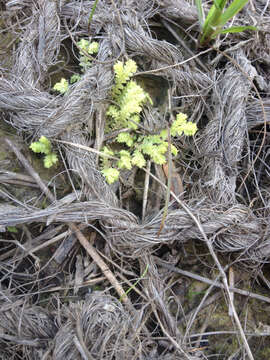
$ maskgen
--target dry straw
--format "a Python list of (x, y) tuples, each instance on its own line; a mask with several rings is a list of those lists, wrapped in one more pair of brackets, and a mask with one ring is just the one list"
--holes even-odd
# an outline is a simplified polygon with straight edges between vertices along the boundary
[[(226, 37), (222, 40), (228, 54), (238, 63), (249, 78), (243, 75), (233, 64), (215, 57), (215, 51), (205, 53), (201, 60), (209, 71), (202, 70), (195, 57), (188, 61), (189, 56), (182, 47), (153, 36), (149, 28), (153, 20), (161, 18), (168, 23), (178, 22), (192, 38), (198, 29), (196, 8), (185, 1), (112, 1), (100, 0), (93, 17), (89, 35), (98, 37), (100, 49), (96, 60), (64, 97), (50, 93), (51, 70), (58, 67), (60, 48), (66, 46), (66, 40), (72, 38), (66, 51), (71, 55), (76, 52), (74, 40), (88, 36), (88, 21), (93, 1), (6, 1), (7, 25), (20, 40), (13, 55), (11, 70), (1, 68), (0, 95), (0, 107), (3, 119), (11, 124), (20, 132), (37, 138), (42, 135), (52, 140), (60, 140), (58, 144), (72, 178), (80, 179), (82, 193), (75, 192), (62, 199), (57, 199), (43, 210), (32, 205), (19, 203), (8, 204), (8, 194), (1, 190), (0, 222), (2, 226), (37, 223), (80, 223), (97, 226), (112, 254), (133, 260), (141, 259), (141, 269), (150, 262), (149, 281), (143, 284), (148, 301), (132, 314), (122, 307), (121, 303), (108, 296), (90, 296), (89, 300), (59, 309), (58, 319), (61, 323), (55, 324), (52, 317), (39, 308), (15, 303), (9, 313), (0, 312), (0, 336), (4, 359), (9, 358), (14, 350), (10, 345), (6, 350), (3, 344), (19, 344), (24, 347), (25, 359), (49, 359), (50, 349), (53, 359), (170, 359), (198, 359), (197, 355), (187, 351), (187, 344), (182, 344), (182, 336), (169, 313), (164, 293), (165, 289), (158, 276), (151, 254), (162, 245), (180, 245), (189, 241), (204, 242), (206, 234), (215, 251), (234, 256), (239, 266), (257, 268), (270, 258), (269, 234), (269, 184), (263, 178), (270, 173), (267, 163), (270, 154), (263, 148), (256, 164), (252, 161), (259, 149), (260, 135), (251, 138), (248, 133), (256, 127), (261, 128), (265, 121), (261, 105), (256, 97), (250, 79), (258, 82), (264, 90), (269, 87), (269, 73), (262, 82), (263, 75), (252, 63), (263, 50), (246, 41), (246, 33), (233, 34), (233, 41), (240, 44), (237, 49), (229, 51), (231, 44)], [(188, 212), (176, 202), (170, 205), (163, 232), (157, 236), (164, 209), (148, 213), (143, 223), (138, 216), (122, 207), (114, 188), (107, 184), (98, 169), (96, 154), (60, 141), (87, 146), (93, 146), (87, 129), (95, 129), (98, 138), (94, 140), (94, 147), (98, 150), (104, 138), (105, 112), (113, 79), (112, 65), (121, 55), (136, 58), (142, 71), (151, 71), (169, 81), (173, 90), (173, 104), (188, 114), (190, 119), (199, 125), (198, 136), (192, 140), (184, 140), (178, 145), (187, 150), (186, 157), (180, 158), (181, 174), (185, 174), (186, 191), (183, 202), (201, 225), (202, 232)], [(166, 337), (167, 350), (162, 353), (140, 322), (149, 311), (156, 318), (159, 329)], [(251, 17), (247, 11), (237, 18), (245, 22), (255, 19), (269, 26), (269, 9), (263, 9), (260, 1), (253, 1), (255, 10)], [(165, 118), (155, 119), (149, 110), (144, 121), (147, 129), (162, 127)], [(1, 301), (13, 303), (17, 297), (8, 297), (4, 287), (1, 291)], [(269, 50), (270, 44), (268, 35), (260, 34), (260, 40)], [(265, 98), (263, 102), (267, 117), (269, 113), (269, 99)], [(239, 184), (248, 172), (248, 179), (239, 190)]]

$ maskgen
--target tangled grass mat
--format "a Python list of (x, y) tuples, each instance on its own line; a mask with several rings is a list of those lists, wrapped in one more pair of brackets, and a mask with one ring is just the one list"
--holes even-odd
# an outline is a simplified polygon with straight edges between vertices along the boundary
[[(17, 132), (4, 140), (4, 152), (13, 153), (17, 175), (12, 171), (14, 163), (1, 155), (0, 219), (1, 235), (0, 272), (0, 359), (163, 359), (268, 359), (270, 350), (267, 315), (270, 299), (254, 287), (257, 283), (268, 290), (270, 243), (269, 213), (270, 199), (269, 165), (270, 7), (268, 2), (256, 0), (249, 3), (234, 19), (234, 25), (256, 25), (260, 30), (222, 35), (211, 47), (200, 49), (197, 45), (199, 30), (196, 6), (182, 0), (99, 1), (90, 24), (89, 17), (95, 1), (10, 0), (2, 4), (1, 29), (4, 47), (2, 51), (0, 93), (1, 122), (10, 124)], [(172, 193), (164, 225), (161, 230), (166, 192), (166, 179), (159, 165), (150, 166), (149, 190), (145, 192), (147, 172), (125, 171), (119, 183), (108, 185), (100, 171), (97, 153), (88, 149), (100, 150), (108, 134), (104, 131), (113, 80), (113, 64), (129, 58), (135, 59), (139, 69), (135, 77), (153, 91), (154, 106), (145, 106), (141, 121), (144, 128), (150, 133), (166, 125), (166, 108), (171, 101), (173, 111), (184, 112), (199, 128), (193, 138), (179, 138), (176, 142), (180, 154), (174, 159), (174, 175), (183, 185), (183, 191)], [(98, 41), (99, 51), (92, 63), (64, 96), (56, 94), (52, 89), (55, 82), (79, 71), (77, 41), (82, 38)], [(46, 183), (41, 172), (31, 166), (40, 159), (27, 151), (27, 146), (41, 136), (49, 138), (62, 161)], [(32, 193), (23, 192), (23, 198), (15, 196), (12, 189), (21, 186), (34, 189)]]

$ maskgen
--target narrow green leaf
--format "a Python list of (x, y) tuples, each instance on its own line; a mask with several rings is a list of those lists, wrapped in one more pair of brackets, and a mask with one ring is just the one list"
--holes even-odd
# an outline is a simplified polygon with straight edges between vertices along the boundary
[(205, 22), (208, 23), (211, 17), (218, 18), (220, 16), (221, 16), (223, 10), (228, 0), (214, 0), (214, 2), (209, 11)]
[(229, 0), (215, 0), (213, 1), (217, 2), (218, 5), (221, 10), (223, 10), (225, 6), (228, 1)]
[(128, 289), (125, 293), (126, 294), (121, 295), (120, 300), (119, 298), (120, 303), (122, 301), (124, 297), (126, 297), (131, 290), (134, 289), (139, 282), (140, 280), (144, 278), (148, 270), (149, 264), (147, 264), (145, 269), (143, 273), (135, 283), (130, 287)]
[(90, 13), (88, 21), (88, 30), (89, 30), (92, 19), (95, 12), (98, 1), (99, 0), (95, 0), (94, 5), (93, 3), (93, 7)]
[(208, 30), (209, 26), (209, 23), (211, 27), (211, 20), (212, 18), (216, 18), (216, 17), (221, 15), (221, 14), (220, 10), (218, 15), (217, 12), (218, 10), (215, 5), (213, 4), (210, 9), (205, 20), (203, 27), (203, 32), (206, 32)]
[[(222, 15), (222, 10), (220, 10), (221, 6), (219, 5), (223, 5), (223, 3), (221, 4), (218, 3), (218, 8), (215, 3), (211, 6), (211, 7), (206, 18), (205, 22), (203, 26), (203, 33), (204, 35), (208, 34), (207, 37), (209, 34), (209, 33), (213, 32), (212, 27), (219, 23), (219, 20)], [(222, 1), (226, 1), (224, 0), (219, 0)], [(224, 4), (225, 6), (225, 3)]]
[(227, 0), (214, 0), (214, 4), (217, 9), (222, 12)]
[(239, 12), (245, 6), (248, 1), (249, 0), (234, 0), (230, 5), (224, 12), (221, 16), (218, 24), (219, 26), (223, 26)]
[(258, 28), (253, 26), (234, 26), (226, 29), (217, 31), (213, 33), (212, 38), (217, 37), (215, 36), (219, 34), (234, 33), (238, 33), (247, 30), (254, 30), (254, 31), (258, 30)]
[(202, 5), (202, 1), (200, 0), (195, 0), (196, 5), (198, 13), (199, 23), (200, 23), (200, 27), (203, 28), (203, 24), (204, 24), (205, 17)]
[(203, 26), (202, 36), (200, 40), (201, 45), (207, 42), (211, 39), (213, 32), (215, 31), (214, 28), (219, 22), (219, 20), (222, 14), (222, 11), (217, 8), (215, 4), (215, 2), (210, 9), (206, 18), (205, 22)]
[(219, 20), (222, 15), (223, 11), (225, 6), (228, 1), (229, 0), (213, 0), (214, 4), (212, 6), (210, 10), (211, 12), (212, 7), (214, 8), (213, 15), (214, 15), (212, 19), (210, 24), (209, 25), (213, 27), (219, 24)]

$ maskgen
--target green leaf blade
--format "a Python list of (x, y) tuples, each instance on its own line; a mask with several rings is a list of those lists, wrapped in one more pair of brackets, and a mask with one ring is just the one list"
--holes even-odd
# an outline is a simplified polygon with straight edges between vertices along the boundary
[(226, 4), (227, 0), (214, 0), (214, 4), (217, 9), (222, 12)]
[(203, 26), (203, 33), (205, 33), (211, 31), (212, 31), (212, 27), (218, 22), (218, 20), (222, 14), (222, 11), (213, 4), (210, 9), (206, 18), (205, 22)]
[(198, 17), (201, 29), (202, 28), (203, 28), (204, 21), (205, 17), (202, 5), (202, 1), (200, 0), (195, 0), (195, 2), (197, 9), (198, 13)]
[(223, 26), (231, 19), (240, 11), (241, 11), (248, 1), (249, 0), (234, 0), (225, 11), (221, 16), (220, 19), (219, 25), (222, 26)]
[(246, 30), (250, 30), (257, 31), (258, 29), (257, 27), (251, 26), (232, 26), (234, 27), (229, 27), (229, 28), (217, 31), (212, 35), (214, 39), (214, 37), (219, 34), (234, 33), (238, 33)]

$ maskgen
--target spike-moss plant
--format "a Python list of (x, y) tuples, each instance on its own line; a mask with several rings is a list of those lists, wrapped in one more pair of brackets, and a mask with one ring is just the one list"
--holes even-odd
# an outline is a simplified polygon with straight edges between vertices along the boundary
[[(49, 168), (58, 162), (57, 156), (52, 150), (51, 141), (44, 136), (41, 136), (39, 141), (31, 143), (30, 148), (33, 152), (45, 154), (44, 160), (44, 167)], [(81, 39), (77, 44), (80, 50), (80, 59), (79, 57), (80, 62), (79, 64), (83, 73), (86, 69), (91, 66), (91, 60), (85, 54), (93, 55), (97, 53), (99, 49), (99, 44), (96, 42), (91, 42), (85, 39)], [(68, 83), (67, 79), (63, 78), (58, 82), (54, 84), (53, 90), (65, 95), (69, 88), (69, 83), (72, 84), (80, 79), (81, 77), (78, 73), (71, 76), (71, 77)]]
[(50, 140), (45, 137), (46, 136), (41, 136), (39, 140), (39, 141), (31, 143), (29, 147), (33, 152), (38, 153), (45, 154), (45, 157), (43, 158), (44, 166), (45, 168), (49, 168), (58, 162), (58, 158), (56, 154), (52, 151), (52, 146)]
[[(161, 130), (158, 134), (148, 135), (141, 135), (138, 131), (140, 120), (140, 114), (142, 110), (142, 106), (148, 101), (152, 104), (150, 96), (134, 81), (130, 79), (137, 70), (137, 64), (132, 60), (128, 60), (125, 64), (119, 61), (114, 65), (115, 79), (115, 83), (112, 90), (112, 98), (115, 105), (110, 105), (107, 111), (108, 121), (106, 125), (107, 131), (111, 129), (115, 130), (126, 129), (125, 131), (119, 133), (114, 141), (123, 146), (120, 150), (115, 150), (109, 146), (104, 146), (102, 151), (104, 155), (101, 159), (101, 163), (102, 173), (105, 177), (108, 183), (111, 184), (118, 180), (120, 174), (120, 170), (125, 169), (131, 170), (134, 165), (142, 169), (145, 165), (148, 158), (155, 163), (161, 165), (166, 163), (166, 153), (168, 149), (168, 133), (167, 129)], [(180, 136), (184, 133), (187, 137), (195, 134), (197, 130), (196, 124), (187, 121), (187, 115), (179, 112), (176, 117), (171, 126), (171, 137)], [(171, 143), (171, 151), (172, 155), (177, 155), (178, 149)]]
[[(85, 72), (87, 68), (91, 66), (91, 59), (84, 54), (94, 55), (98, 53), (99, 48), (99, 44), (96, 42), (89, 42), (91, 41), (85, 39), (81, 39), (77, 44), (80, 50), (79, 54), (80, 52), (79, 64), (83, 73)], [(81, 76), (79, 74), (76, 74), (72, 75), (69, 81), (67, 79), (63, 78), (53, 86), (53, 90), (54, 90), (62, 94), (64, 94), (68, 91), (69, 87), (69, 84), (72, 84), (79, 80), (80, 80)]]

